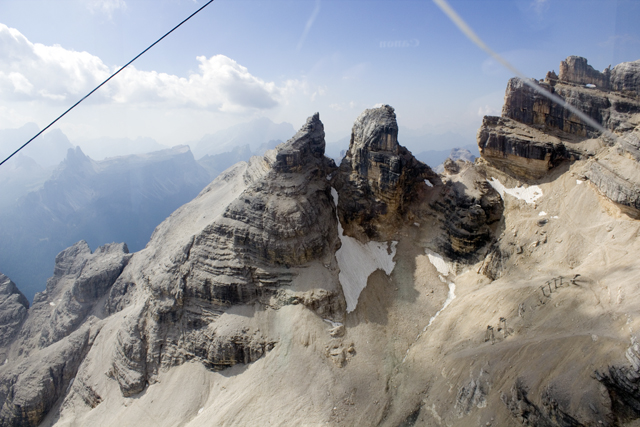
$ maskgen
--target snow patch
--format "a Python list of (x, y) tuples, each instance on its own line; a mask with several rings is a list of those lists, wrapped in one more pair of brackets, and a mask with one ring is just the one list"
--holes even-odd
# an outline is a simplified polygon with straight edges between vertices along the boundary
[(200, 414), (204, 411), (204, 407), (203, 407), (198, 410), (198, 414)]
[(431, 263), (441, 275), (446, 276), (451, 272), (449, 266), (442, 256), (428, 249), (425, 249), (425, 252), (429, 259)]
[(491, 180), (486, 180), (501, 196), (504, 200), (504, 194), (508, 194), (518, 199), (523, 200), (527, 203), (534, 203), (538, 198), (542, 197), (543, 193), (539, 186), (534, 185), (527, 187), (518, 187), (510, 189), (505, 187), (498, 179), (492, 177)]
[(539, 216), (546, 216), (547, 214), (546, 212), (542, 211), (539, 213)]
[(432, 187), (433, 187), (433, 184), (427, 179), (424, 180), (424, 181), (427, 186)]
[(56, 304), (54, 302), (50, 302), (49, 305), (55, 307)]
[[(368, 278), (376, 270), (381, 269), (389, 276), (395, 267), (394, 259), (396, 252), (397, 241), (390, 242), (377, 242), (373, 241), (363, 244), (354, 238), (344, 235), (344, 231), (338, 217), (338, 233), (342, 244), (340, 249), (336, 252), (336, 256), (340, 270), (339, 279), (347, 304), (347, 313), (354, 311), (360, 294), (366, 286)], [(331, 191), (336, 207), (338, 204), (338, 193), (333, 187)]]
[(577, 185), (579, 185), (583, 183), (584, 181), (577, 179), (576, 182)]
[(553, 216), (550, 218), (555, 219), (559, 219), (559, 216)]
[[(428, 323), (418, 335), (414, 343), (414, 345), (426, 331), (428, 328), (442, 311), (455, 299), (455, 283), (448, 283), (449, 291), (447, 297), (441, 309), (436, 312), (430, 319)], [(407, 350), (405, 355), (401, 363), (405, 362), (408, 355), (413, 344), (407, 349)], [(439, 277), (442, 278), (442, 276)]]
[(444, 303), (441, 309), (434, 314), (430, 319), (428, 324), (427, 325), (423, 330), (424, 333), (427, 329), (433, 322), (436, 318), (455, 298), (455, 284), (453, 283), (449, 283), (448, 286), (449, 286), (449, 290), (447, 298)]

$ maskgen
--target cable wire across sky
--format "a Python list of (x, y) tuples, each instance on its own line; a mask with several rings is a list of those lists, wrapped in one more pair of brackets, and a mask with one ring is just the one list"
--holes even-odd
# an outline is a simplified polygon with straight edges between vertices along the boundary
[(110, 76), (73, 105), (69, 108), (30, 139), (1, 162), (0, 165), (1, 166), (35, 139), (82, 102), (104, 85), (128, 66), (153, 47), (178, 28), (197, 14), (214, 1), (215, 0), (210, 0), (178, 24), (149, 46)]

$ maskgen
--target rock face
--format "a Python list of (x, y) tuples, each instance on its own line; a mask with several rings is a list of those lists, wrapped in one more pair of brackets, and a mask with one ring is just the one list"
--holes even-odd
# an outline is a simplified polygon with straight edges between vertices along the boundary
[(79, 327), (94, 308), (97, 302), (106, 295), (131, 258), (126, 244), (108, 244), (97, 249), (92, 253), (87, 243), (82, 241), (57, 254), (54, 274), (47, 282), (46, 290), (36, 295), (28, 317), (20, 331), (14, 347), (19, 347), (23, 353), (27, 354), (33, 350), (47, 347), (68, 335)]
[(616, 91), (621, 92), (629, 96), (638, 98), (640, 95), (640, 60), (637, 61), (622, 63), (615, 66), (611, 73), (611, 88)]
[(54, 274), (48, 281), (46, 290), (37, 294), (32, 307), (27, 310), (28, 306), (26, 299), (5, 276), (2, 284), (6, 297), (0, 305), (3, 309), (6, 352), (4, 365), (0, 369), (0, 424), (10, 426), (37, 426), (56, 402), (67, 390), (100, 327), (92, 324), (102, 316), (102, 308), (97, 302), (104, 299), (116, 279), (121, 273), (131, 257), (125, 244), (111, 244), (98, 248), (93, 254), (85, 241), (81, 241), (62, 252), (56, 258)]
[[(632, 426), (640, 417), (640, 351), (634, 331), (640, 328), (638, 221), (620, 213), (616, 205), (638, 208), (637, 190), (628, 191), (640, 175), (633, 147), (639, 115), (625, 111), (630, 123), (615, 128), (611, 113), (601, 119), (629, 143), (627, 147), (590, 134), (562, 112), (544, 112), (523, 88), (512, 87), (509, 116), (485, 119), (479, 134), (484, 157), (473, 162), (449, 159), (438, 176), (399, 145), (395, 112), (389, 105), (365, 111), (355, 123), (349, 152), (339, 168), (325, 154), (324, 127), (317, 114), (310, 117), (293, 138), (264, 155), (233, 165), (157, 227), (145, 249), (130, 255), (125, 244), (108, 244), (92, 252), (83, 240), (58, 254), (51, 279), (30, 308), (7, 278), (0, 281), (0, 307), (10, 307), (0, 323), (6, 360), (0, 360), (0, 424), (12, 426), (97, 425), (142, 425), (203, 427), (213, 425), (372, 425), (384, 427), (449, 425)], [(591, 91), (613, 103), (632, 97), (615, 89), (581, 88), (586, 78), (602, 78), (581, 61), (571, 59), (561, 73), (566, 82), (549, 72), (549, 90)]]
[(492, 241), (499, 222), (502, 218), (504, 207), (501, 197), (487, 182), (486, 177), (478, 172), (471, 163), (460, 160), (454, 162), (449, 160), (444, 164), (445, 171), (443, 182), (442, 196), (432, 203), (433, 210), (442, 213), (441, 226), (444, 232), (440, 240), (439, 249), (451, 259), (457, 260), (474, 258), (480, 249)]
[[(258, 331), (252, 334), (238, 330), (223, 331), (215, 321), (231, 307), (258, 304), (281, 306), (282, 287), (292, 283), (298, 273), (295, 267), (317, 260), (329, 260), (338, 246), (337, 224), (327, 176), (335, 170), (334, 162), (324, 157), (324, 129), (317, 113), (310, 118), (294, 137), (267, 154), (264, 159), (254, 159), (243, 177), (246, 188), (234, 199), (220, 202), (221, 212), (188, 239), (170, 255), (164, 270), (159, 274), (149, 272), (150, 281), (141, 283), (134, 272), (125, 271), (114, 287), (107, 305), (117, 310), (127, 305), (120, 302), (134, 289), (143, 287), (151, 293), (147, 302), (128, 317), (124, 328), (118, 333), (111, 376), (117, 380), (125, 397), (141, 392), (155, 378), (161, 369), (181, 364), (189, 360), (198, 360), (210, 369), (219, 370), (241, 363), (250, 363), (262, 357), (277, 344), (274, 340)], [(166, 237), (160, 229), (155, 232), (150, 247)], [(288, 304), (297, 304), (301, 301), (290, 295)], [(222, 176), (211, 185), (219, 185), (228, 177)], [(206, 198), (207, 188), (199, 198)]]
[(338, 212), (346, 234), (365, 239), (388, 240), (401, 222), (410, 202), (417, 197), (418, 192), (426, 189), (425, 179), (436, 185), (439, 181), (436, 174), (426, 165), (416, 160), (410, 152), (398, 143), (398, 129), (394, 109), (386, 105), (381, 107), (366, 110), (355, 121), (352, 131), (349, 149), (343, 159), (334, 183), (339, 194)]
[(27, 311), (29, 308), (29, 303), (25, 296), (21, 293), (14, 283), (6, 276), (0, 273), (0, 349), (6, 347), (11, 341), (19, 329), (27, 315)]
[(602, 72), (597, 71), (587, 63), (587, 59), (577, 56), (569, 56), (568, 58), (560, 63), (560, 69), (558, 79), (562, 81), (581, 85), (592, 84), (601, 89), (606, 90), (611, 88), (611, 71), (609, 67)]
[(550, 136), (539, 130), (522, 125), (520, 122), (504, 117), (484, 116), (482, 125), (477, 134), (478, 142), (481, 147), (481, 155), (495, 165), (511, 172), (517, 176), (539, 178), (547, 174), (549, 170), (558, 165), (568, 158), (567, 148), (559, 138)]
[[(600, 132), (583, 123), (573, 113), (545, 97), (517, 78), (511, 79), (507, 86), (502, 117), (485, 117), (477, 137), (482, 158), (516, 177), (532, 180), (540, 179), (552, 169), (564, 162), (578, 159), (593, 158), (585, 174), (603, 195), (616, 203), (629, 214), (637, 216), (640, 179), (630, 172), (636, 166), (624, 164), (640, 161), (640, 145), (634, 117), (640, 114), (640, 99), (638, 95), (638, 81), (640, 74), (640, 61), (618, 64), (612, 71), (608, 68), (601, 73), (589, 66), (585, 58), (571, 56), (561, 63), (559, 76), (549, 73), (544, 81), (531, 81), (538, 87), (558, 96), (587, 115), (606, 129), (614, 132), (619, 137), (617, 141), (595, 141)], [(621, 167), (628, 173), (618, 174)]]

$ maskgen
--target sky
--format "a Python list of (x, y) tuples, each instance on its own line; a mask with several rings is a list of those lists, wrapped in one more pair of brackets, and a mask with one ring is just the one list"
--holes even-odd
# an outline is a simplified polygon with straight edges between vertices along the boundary
[[(329, 142), (349, 136), (352, 123), (363, 110), (380, 103), (394, 106), (400, 127), (399, 140), (405, 135), (455, 133), (472, 145), (484, 114), (499, 114), (507, 82), (512, 75), (472, 44), (430, 0), (217, 0), (134, 63), (55, 125), (76, 144), (99, 137), (150, 137), (167, 147), (186, 143), (231, 126), (262, 117), (300, 127), (308, 116), (319, 111)], [(204, 4), (203, 0), (1, 0), (0, 5), (0, 129), (16, 128), (32, 121), (43, 127), (189, 14)], [(640, 59), (640, 0), (448, 0), (450, 4), (492, 49), (502, 55), (528, 76), (542, 79), (548, 70), (558, 71), (560, 61), (570, 55), (585, 56), (598, 71), (617, 63)], [(426, 144), (424, 149), (442, 149), (435, 139)]]

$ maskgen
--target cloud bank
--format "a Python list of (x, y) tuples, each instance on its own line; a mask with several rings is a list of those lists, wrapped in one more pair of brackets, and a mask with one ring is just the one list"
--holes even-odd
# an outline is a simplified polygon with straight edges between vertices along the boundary
[[(130, 66), (89, 98), (94, 103), (162, 104), (166, 107), (184, 107), (232, 112), (269, 109), (276, 106), (295, 90), (296, 82), (291, 80), (278, 87), (274, 82), (267, 82), (251, 74), (246, 67), (223, 55), (215, 55), (209, 58), (202, 56), (196, 58), (199, 64), (197, 72), (185, 77), (150, 71), (139, 70)], [(0, 23), (0, 94), (5, 100), (18, 101), (39, 101), (68, 104), (79, 99), (108, 77), (118, 67), (109, 67), (99, 58), (89, 53), (68, 50), (58, 45), (50, 46), (31, 42), (17, 30)], [(103, 3), (120, 4), (113, 1)]]

